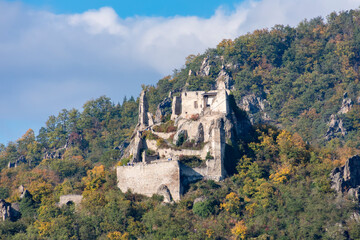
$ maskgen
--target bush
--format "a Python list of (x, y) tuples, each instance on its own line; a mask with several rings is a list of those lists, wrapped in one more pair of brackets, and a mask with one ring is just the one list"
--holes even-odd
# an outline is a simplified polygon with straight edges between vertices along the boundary
[(126, 166), (130, 161), (133, 157), (133, 155), (128, 156), (130, 157), (124, 158), (123, 158), (119, 161), (118, 166)]
[(167, 148), (168, 146), (168, 145), (165, 141), (164, 139), (160, 138), (156, 141), (156, 146), (159, 148)]
[(205, 200), (207, 201), (199, 202), (195, 203), (193, 207), (193, 213), (201, 217), (205, 218), (213, 214), (215, 210), (214, 208), (215, 204), (215, 202), (211, 200)]
[(209, 153), (211, 152), (207, 152), (206, 159), (206, 160), (210, 160), (215, 158)]
[(159, 139), (159, 137), (151, 132), (150, 130), (147, 130), (142, 133), (142, 137), (149, 140), (155, 140)]
[(167, 122), (153, 127), (153, 130), (156, 132), (163, 132), (167, 133), (174, 132), (178, 129), (177, 128), (174, 124), (174, 121), (170, 120), (171, 121), (167, 121)]
[(155, 156), (156, 154), (156, 152), (154, 150), (150, 149), (146, 149), (146, 155), (149, 156)]
[(190, 156), (180, 155), (179, 160), (183, 164), (192, 168), (197, 167), (203, 167), (205, 166), (205, 162), (198, 157), (196, 156)]
[(178, 147), (183, 145), (187, 139), (187, 134), (186, 134), (183, 132), (179, 134), (178, 137), (177, 141), (176, 142), (176, 146), (178, 146)]

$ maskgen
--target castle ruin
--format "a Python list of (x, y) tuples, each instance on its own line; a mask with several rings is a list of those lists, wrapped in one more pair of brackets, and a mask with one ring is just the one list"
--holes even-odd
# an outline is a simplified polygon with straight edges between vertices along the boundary
[[(129, 162), (124, 166), (117, 166), (117, 176), (118, 186), (124, 193), (128, 190), (149, 196), (159, 194), (164, 196), (164, 201), (179, 201), (184, 191), (184, 187), (190, 183), (202, 179), (222, 180), (227, 174), (224, 166), (225, 158), (225, 145), (227, 140), (231, 140), (234, 134), (239, 134), (239, 122), (229, 104), (228, 90), (224, 89), (209, 91), (185, 91), (172, 98), (172, 108), (171, 119), (168, 123), (154, 122), (152, 114), (148, 112), (148, 107), (145, 90), (141, 94), (139, 108), (139, 121), (131, 141), (124, 155)], [(163, 129), (165, 125), (168, 129)]]

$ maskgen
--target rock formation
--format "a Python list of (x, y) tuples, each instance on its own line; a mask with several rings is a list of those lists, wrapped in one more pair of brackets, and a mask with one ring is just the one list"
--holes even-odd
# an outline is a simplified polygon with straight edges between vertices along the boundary
[(347, 195), (356, 199), (359, 200), (360, 184), (360, 156), (356, 155), (347, 160), (344, 166), (335, 168), (330, 174), (332, 185), (331, 187), (337, 192), (342, 195)]
[(0, 199), (0, 221), (11, 220), (15, 220), (19, 218), (20, 216), (20, 212), (19, 214), (18, 208), (17, 206), (13, 206), (15, 207), (13, 208), (11, 203), (9, 203), (2, 199)]
[(337, 136), (335, 135), (337, 134), (345, 135), (348, 133), (343, 125), (343, 122), (341, 118), (337, 117), (339, 116), (337, 115), (332, 114), (330, 118), (330, 122), (328, 124), (328, 129), (326, 134), (325, 137), (326, 140), (329, 140)]
[(210, 68), (210, 60), (209, 62), (210, 58), (209, 57), (205, 57), (203, 60), (202, 64), (199, 71), (198, 70), (197, 75), (202, 76), (209, 76), (211, 66)]
[(216, 79), (216, 89), (230, 89), (232, 85), (232, 79), (228, 72), (225, 70), (224, 66), (223, 66)]
[(339, 111), (338, 110), (338, 114), (345, 114), (349, 112), (353, 105), (353, 101), (348, 97), (348, 93), (346, 92), (345, 91), (343, 98), (342, 105)]
[(245, 111), (249, 114), (250, 121), (253, 123), (254, 121), (254, 115), (258, 113), (260, 113), (261, 116), (260, 116), (263, 121), (267, 121), (271, 120), (269, 116), (266, 112), (266, 107), (270, 106), (270, 103), (265, 99), (255, 96), (255, 94), (249, 94), (251, 95), (247, 95), (242, 98), (239, 106)]
[(170, 97), (166, 97), (157, 107), (155, 118), (154, 124), (155, 123), (160, 123), (163, 119), (167, 113), (168, 110), (171, 110), (172, 102)]
[(330, 120), (328, 124), (328, 129), (326, 135), (325, 133), (325, 138), (326, 140), (330, 140), (338, 135), (346, 136), (347, 132), (347, 131), (343, 124), (343, 114), (347, 114), (352, 108), (354, 104), (354, 102), (348, 97), (348, 93), (346, 91), (343, 96), (342, 104), (337, 114), (333, 114), (330, 116)]
[(11, 204), (2, 199), (0, 199), (0, 214), (2, 221), (6, 221), (4, 220), (9, 219), (11, 218)]

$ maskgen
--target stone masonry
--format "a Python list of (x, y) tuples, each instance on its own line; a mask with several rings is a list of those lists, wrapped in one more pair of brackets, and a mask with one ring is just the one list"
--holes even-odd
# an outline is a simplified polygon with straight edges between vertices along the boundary
[[(139, 122), (124, 156), (131, 159), (127, 166), (117, 166), (117, 176), (118, 186), (123, 192), (130, 191), (150, 196), (154, 194), (164, 195), (164, 201), (176, 201), (180, 200), (185, 184), (202, 179), (210, 179), (218, 181), (224, 178), (227, 174), (224, 166), (225, 158), (225, 147), (227, 139), (231, 139), (231, 134), (238, 131), (238, 120), (234, 119), (234, 114), (229, 107), (228, 90), (223, 88), (207, 92), (201, 91), (183, 92), (178, 96), (172, 97), (172, 112), (171, 119), (175, 125), (174, 132), (166, 133), (154, 131), (154, 126), (162, 124), (153, 121), (152, 115), (147, 112), (146, 92), (141, 92), (139, 110)], [(183, 164), (181, 160), (182, 156), (197, 156), (204, 164), (192, 168)], [(179, 135), (183, 135), (184, 141), (189, 144), (195, 144), (196, 148), (176, 147), (176, 142)], [(150, 131), (152, 135), (156, 136), (156, 140), (144, 138), (143, 132)], [(157, 157), (147, 157), (145, 151), (155, 152)], [(159, 141), (164, 143), (159, 145)]]

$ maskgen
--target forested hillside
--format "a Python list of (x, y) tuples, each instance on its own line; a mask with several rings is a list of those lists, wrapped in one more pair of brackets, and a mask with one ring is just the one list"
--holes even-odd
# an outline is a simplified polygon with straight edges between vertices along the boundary
[[(326, 20), (319, 18), (303, 21), (296, 27), (277, 25), (270, 29), (257, 30), (232, 40), (223, 40), (215, 49), (209, 49), (202, 55), (189, 55), (183, 68), (162, 79), (154, 86), (143, 86), (147, 91), (149, 110), (155, 114), (157, 107), (171, 92), (175, 95), (184, 90), (210, 90), (216, 88), (217, 79), (222, 78), (233, 95), (237, 105), (248, 111), (248, 116), (253, 123), (252, 135), (238, 140), (238, 145), (228, 149), (227, 155), (236, 165), (235, 173), (221, 182), (201, 181), (191, 185), (181, 202), (163, 205), (160, 195), (149, 198), (129, 192), (123, 194), (116, 186), (116, 177), (113, 167), (118, 164), (133, 132), (138, 116), (138, 101), (132, 97), (120, 104), (115, 104), (105, 96), (86, 102), (81, 111), (74, 109), (61, 111), (57, 116), (51, 116), (37, 135), (30, 128), (19, 140), (0, 146), (0, 198), (12, 203), (18, 203), (20, 214), (0, 223), (0, 239), (321, 239), (360, 239), (360, 223), (350, 216), (359, 209), (358, 203), (345, 198), (338, 198), (331, 188), (329, 174), (333, 168), (342, 164), (352, 155), (360, 153), (360, 89), (359, 76), (360, 54), (360, 10), (353, 10), (339, 13), (331, 13)], [(76, 209), (73, 205), (60, 207), (56, 204), (60, 196), (67, 194), (80, 194), (84, 197), (81, 207)], [(21, 197), (18, 189), (22, 185), (31, 193)], [(165, 115), (164, 122), (170, 117)]]

